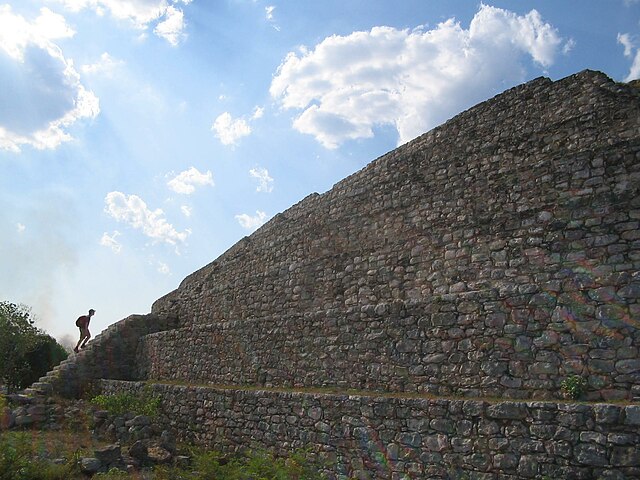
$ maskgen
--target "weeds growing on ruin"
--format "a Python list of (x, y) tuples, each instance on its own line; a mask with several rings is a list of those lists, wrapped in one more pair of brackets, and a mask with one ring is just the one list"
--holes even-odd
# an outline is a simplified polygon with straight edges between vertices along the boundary
[(585, 392), (587, 385), (586, 380), (582, 377), (578, 375), (572, 375), (567, 378), (561, 382), (561, 388), (564, 393), (571, 399), (576, 400), (580, 398)]

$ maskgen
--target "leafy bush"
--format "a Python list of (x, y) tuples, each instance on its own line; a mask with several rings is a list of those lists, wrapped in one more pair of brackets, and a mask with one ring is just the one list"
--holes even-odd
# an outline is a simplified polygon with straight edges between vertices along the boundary
[(153, 418), (159, 414), (161, 397), (151, 396), (148, 392), (139, 397), (129, 394), (97, 395), (90, 402), (94, 404), (114, 415), (120, 416), (126, 413), (132, 413), (136, 415), (145, 415)]
[(578, 375), (572, 375), (567, 378), (561, 382), (561, 388), (567, 397), (576, 400), (580, 398), (584, 393), (587, 387), (587, 383), (585, 379)]

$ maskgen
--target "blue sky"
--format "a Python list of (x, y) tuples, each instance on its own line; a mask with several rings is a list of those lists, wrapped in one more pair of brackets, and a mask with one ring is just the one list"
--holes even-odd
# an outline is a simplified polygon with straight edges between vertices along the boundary
[(94, 334), (132, 313), (148, 313), (154, 300), (177, 287), (185, 276), (215, 259), (235, 242), (310, 193), (323, 191), (379, 156), (433, 128), (454, 115), (513, 86), (542, 75), (556, 80), (587, 68), (603, 71), (618, 82), (640, 77), (640, 2), (636, 0), (559, 0), (478, 2), (457, 0), (347, 1), (209, 0), (0, 0), (0, 270), (0, 299), (31, 305), (41, 327), (60, 339), (76, 335), (75, 318), (93, 307), (97, 312), (92, 323)]

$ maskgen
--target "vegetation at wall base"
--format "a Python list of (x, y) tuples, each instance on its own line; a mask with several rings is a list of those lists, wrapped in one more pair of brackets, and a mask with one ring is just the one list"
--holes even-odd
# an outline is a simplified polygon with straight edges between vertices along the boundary
[[(307, 459), (307, 453), (303, 451), (295, 453), (287, 458), (277, 458), (268, 452), (258, 451), (242, 455), (231, 456), (197, 447), (187, 446), (182, 448), (190, 459), (187, 466), (158, 465), (153, 468), (132, 472), (115, 469), (95, 474), (92, 478), (99, 480), (139, 479), (150, 480), (308, 480), (319, 480), (324, 478)], [(43, 432), (30, 430), (18, 432), (5, 432), (0, 434), (0, 480), (78, 480), (87, 478), (80, 466), (82, 456), (91, 456), (88, 442), (84, 438), (85, 448), (79, 448), (77, 442), (69, 441), (75, 432)], [(52, 458), (58, 459), (56, 464)]]

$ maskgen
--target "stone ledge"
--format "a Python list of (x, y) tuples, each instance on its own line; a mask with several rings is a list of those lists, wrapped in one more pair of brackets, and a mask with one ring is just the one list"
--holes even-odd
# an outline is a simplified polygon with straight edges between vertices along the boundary
[(246, 449), (267, 449), (283, 456), (299, 448), (310, 448), (313, 457), (324, 464), (328, 478), (338, 478), (342, 475), (380, 480), (404, 475), (410, 478), (461, 478), (465, 475), (480, 478), (580, 478), (636, 478), (640, 471), (640, 457), (633, 447), (639, 440), (640, 404), (550, 402), (546, 401), (507, 401), (496, 399), (417, 398), (371, 392), (367, 395), (348, 393), (327, 393), (257, 389), (252, 390), (214, 386), (176, 385), (164, 383), (124, 382), (104, 380), (102, 384), (104, 394), (145, 392), (161, 398), (162, 422), (176, 433), (178, 438), (230, 452)]

